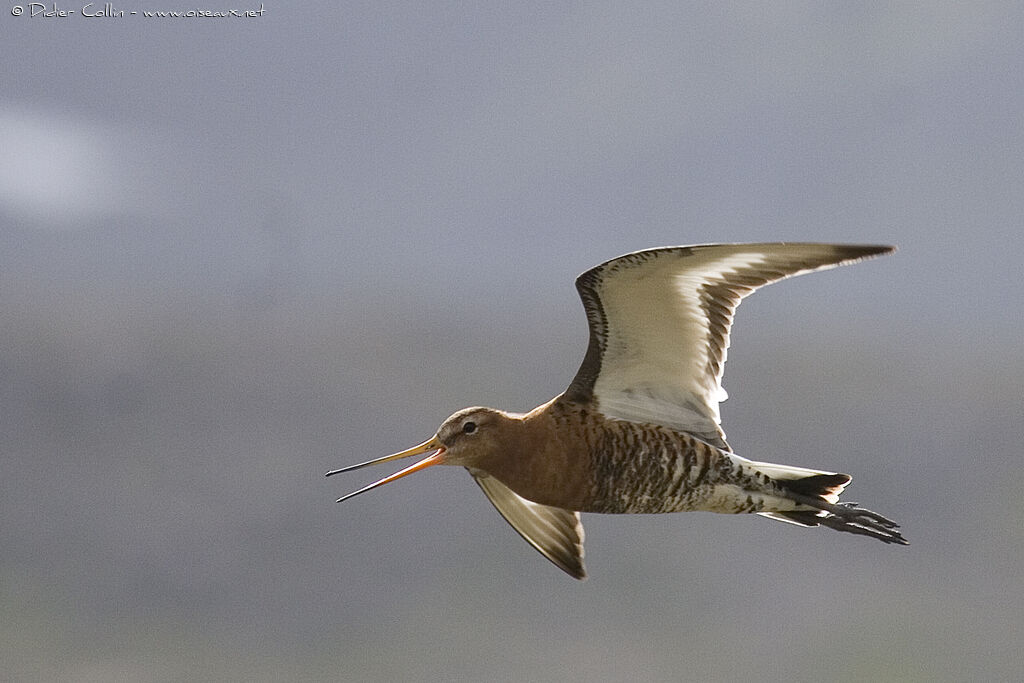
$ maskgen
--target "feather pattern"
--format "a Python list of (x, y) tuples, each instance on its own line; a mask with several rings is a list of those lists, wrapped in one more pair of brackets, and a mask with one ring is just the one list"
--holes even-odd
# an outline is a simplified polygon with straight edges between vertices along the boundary
[(584, 532), (579, 512), (539, 504), (521, 497), (495, 478), (480, 470), (470, 468), (470, 473), (491, 502), (508, 523), (530, 544), (553, 563), (575, 578), (584, 580), (586, 573), (583, 559)]
[(891, 251), (892, 247), (803, 243), (778, 243), (770, 244), (730, 244), (661, 248), (628, 254), (606, 262), (582, 274), (575, 282), (588, 318), (591, 339), (583, 362), (565, 395), (568, 400), (595, 403), (599, 412), (607, 417), (668, 426), (689, 433), (720, 448), (729, 449), (720, 422), (719, 403), (727, 397), (721, 383), (734, 313), (742, 299), (762, 286), (795, 275), (833, 267)]

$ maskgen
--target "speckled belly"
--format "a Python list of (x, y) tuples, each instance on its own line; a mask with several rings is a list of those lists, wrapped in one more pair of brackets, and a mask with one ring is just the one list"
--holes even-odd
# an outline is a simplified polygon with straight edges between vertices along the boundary
[(756, 512), (763, 507), (762, 497), (755, 492), (764, 491), (765, 481), (739, 464), (741, 460), (690, 435), (665, 428), (628, 422), (611, 422), (606, 424), (593, 450), (594, 468), (593, 496), (584, 511), (606, 513), (659, 513), (695, 510), (709, 510), (719, 512)]

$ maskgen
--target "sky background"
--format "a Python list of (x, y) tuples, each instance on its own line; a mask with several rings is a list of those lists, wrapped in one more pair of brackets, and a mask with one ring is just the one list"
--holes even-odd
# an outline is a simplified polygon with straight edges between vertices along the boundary
[[(1024, 673), (1024, 506), (1022, 502), (1024, 169), (1024, 8), (1018, 3), (435, 3), (265, 3), (261, 18), (84, 18), (78, 3), (69, 17), (17, 16), (8, 0), (0, 9), (0, 493), (0, 655), (14, 681), (399, 681), (1019, 680)], [(847, 497), (902, 522), (909, 548), (757, 518), (702, 514), (624, 517), (585, 515), (589, 580), (578, 584), (534, 552), (506, 525), (463, 471), (438, 467), (343, 504), (334, 499), (392, 470), (322, 478), (325, 471), (419, 444), (455, 409), (478, 404), (525, 411), (564, 390), (583, 356), (587, 326), (571, 281), (581, 271), (624, 252), (671, 244), (784, 240), (896, 243), (893, 256), (768, 287), (740, 308), (725, 378), (723, 425), (735, 450), (750, 458), (852, 473)], [(125, 11), (195, 9), (171, 0), (115, 3)], [(229, 1), (203, 10), (251, 9)]]

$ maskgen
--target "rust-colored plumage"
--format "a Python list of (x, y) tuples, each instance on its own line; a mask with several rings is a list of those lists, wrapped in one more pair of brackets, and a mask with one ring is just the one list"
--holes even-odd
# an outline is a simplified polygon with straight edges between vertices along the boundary
[(465, 466), (501, 514), (531, 545), (572, 576), (584, 579), (582, 512), (645, 513), (703, 510), (724, 513), (754, 513), (803, 526), (820, 525), (893, 543), (906, 544), (894, 521), (851, 504), (839, 503), (839, 495), (851, 479), (848, 475), (748, 460), (733, 453), (720, 426), (718, 403), (726, 398), (721, 383), (733, 314), (741, 299), (760, 287), (783, 278), (848, 263), (892, 251), (892, 247), (798, 243), (666, 247), (625, 255), (589, 270), (576, 280), (590, 326), (590, 343), (579, 371), (565, 393), (523, 415), (480, 407), (463, 409), (445, 420), (433, 438), (411, 449), (328, 473), (333, 474), (418, 454), (432, 453), (418, 463), (343, 497), (339, 502), (434, 464)]

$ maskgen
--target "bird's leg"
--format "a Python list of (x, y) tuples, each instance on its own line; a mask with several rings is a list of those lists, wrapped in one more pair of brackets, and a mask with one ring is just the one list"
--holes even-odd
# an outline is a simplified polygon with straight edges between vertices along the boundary
[(856, 503), (851, 502), (832, 504), (823, 500), (792, 493), (789, 497), (797, 502), (829, 513), (814, 520), (820, 524), (841, 531), (873, 537), (884, 542), (908, 545), (909, 543), (901, 534), (897, 523), (873, 511), (858, 507)]

